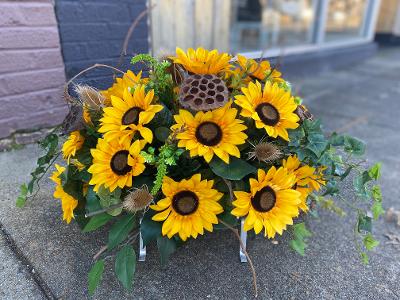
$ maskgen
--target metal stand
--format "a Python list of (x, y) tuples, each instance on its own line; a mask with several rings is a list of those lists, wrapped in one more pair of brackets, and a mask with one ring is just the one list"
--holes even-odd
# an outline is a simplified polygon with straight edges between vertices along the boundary
[[(247, 233), (244, 229), (244, 223), (245, 219), (243, 218), (241, 218), (241, 224), (240, 229), (241, 227), (240, 237), (245, 249), (246, 249), (247, 245)], [(247, 263), (247, 258), (244, 252), (243, 251), (241, 246), (240, 245), (240, 249), (239, 253), (240, 257), (240, 261), (243, 263)]]
[[(139, 254), (138, 261), (143, 262), (146, 260), (146, 246), (144, 246), (142, 236), (140, 231), (139, 236)], [(141, 218), (140, 223), (142, 222), (142, 219)]]

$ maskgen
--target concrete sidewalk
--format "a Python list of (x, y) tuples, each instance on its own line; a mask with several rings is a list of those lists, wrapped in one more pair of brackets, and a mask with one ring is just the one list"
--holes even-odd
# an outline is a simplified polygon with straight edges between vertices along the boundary
[[(19, 185), (28, 180), (28, 176), (34, 166), (39, 151), (32, 145), (20, 150), (0, 154), (0, 222), (4, 229), (0, 235), (0, 258), (2, 262), (0, 269), (0, 299), (39, 299), (44, 298), (87, 299), (87, 273), (91, 266), (91, 258), (107, 240), (106, 232), (81, 234), (76, 224), (67, 225), (61, 221), (60, 203), (52, 198), (52, 185), (47, 179), (35, 200), (22, 209), (15, 208)], [(370, 255), (370, 265), (364, 266), (360, 261), (354, 248), (352, 228), (354, 219), (352, 215), (342, 218), (322, 211), (319, 219), (308, 217), (306, 222), (313, 234), (305, 257), (300, 257), (289, 249), (286, 236), (277, 238), (279, 244), (275, 245), (261, 237), (249, 241), (248, 249), (255, 265), (258, 278), (260, 299), (400, 299), (400, 247), (386, 244), (387, 239), (384, 235), (390, 233), (400, 235), (400, 228), (391, 223), (380, 221), (374, 229), (374, 234), (381, 243), (374, 254)], [(399, 197), (400, 193), (400, 49), (381, 50), (378, 55), (361, 65), (321, 75), (310, 74), (306, 79), (291, 79), (295, 90), (306, 99), (306, 103), (314, 115), (321, 118), (328, 132), (335, 130), (349, 133), (366, 141), (368, 145), (367, 156), (371, 163), (383, 161), (382, 182), (385, 208), (393, 207), (400, 209)], [(105, 273), (102, 283), (95, 295), (94, 299), (252, 299), (252, 284), (248, 266), (238, 261), (238, 244), (229, 231), (221, 231), (189, 242), (174, 254), (165, 269), (161, 269), (154, 244), (148, 248), (147, 262), (138, 263), (133, 292), (127, 293), (113, 276), (113, 259), (108, 259), (105, 264), (112, 270)], [(11, 240), (5, 240), (5, 232), (10, 235)]]

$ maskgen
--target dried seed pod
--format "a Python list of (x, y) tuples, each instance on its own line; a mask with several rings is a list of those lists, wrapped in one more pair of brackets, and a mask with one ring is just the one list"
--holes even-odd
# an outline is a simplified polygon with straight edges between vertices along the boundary
[(153, 200), (153, 196), (148, 192), (147, 186), (146, 186), (139, 189), (136, 189), (128, 194), (125, 198), (123, 202), (123, 209), (124, 209), (129, 212), (134, 213), (138, 211), (143, 210), (148, 207)]
[(260, 141), (258, 144), (252, 144), (253, 148), (253, 150), (248, 153), (248, 158), (251, 159), (256, 159), (265, 163), (269, 163), (277, 160), (281, 158), (283, 153), (281, 151), (277, 145), (267, 142)]
[(229, 100), (229, 93), (224, 81), (215, 75), (207, 74), (203, 75), (195, 74), (186, 77), (180, 88), (179, 100), (181, 105), (185, 108), (189, 108), (195, 111), (205, 111), (218, 108), (224, 105)]
[(306, 107), (302, 105), (298, 105), (294, 113), (298, 115), (300, 119), (300, 122), (303, 122), (305, 120), (310, 120), (310, 121), (314, 120), (314, 118), (312, 114), (308, 111)]
[(73, 131), (80, 130), (84, 128), (83, 111), (83, 107), (79, 104), (73, 104), (69, 106), (69, 112), (63, 121), (62, 126), (62, 134), (66, 135)]
[(75, 85), (74, 90), (78, 96), (82, 104), (86, 104), (89, 108), (97, 110), (104, 106), (105, 98), (98, 90), (90, 86), (86, 85)]

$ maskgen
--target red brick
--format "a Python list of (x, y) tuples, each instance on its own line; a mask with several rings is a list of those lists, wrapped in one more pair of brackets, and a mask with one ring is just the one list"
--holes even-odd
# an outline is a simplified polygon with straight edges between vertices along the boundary
[(16, 73), (6, 74), (0, 75), (0, 101), (2, 101), (2, 97), (10, 95), (20, 94), (29, 92), (34, 91), (38, 91), (46, 89), (55, 88), (60, 88), (64, 84), (65, 80), (64, 68), (58, 68), (56, 69), (51, 69), (36, 71), (32, 71)]
[(0, 3), (0, 26), (38, 26), (55, 25), (57, 24), (54, 13), (54, 8), (52, 4), (48, 3), (37, 3), (33, 2), (23, 3), (13, 1), (15, 2), (6, 2)]

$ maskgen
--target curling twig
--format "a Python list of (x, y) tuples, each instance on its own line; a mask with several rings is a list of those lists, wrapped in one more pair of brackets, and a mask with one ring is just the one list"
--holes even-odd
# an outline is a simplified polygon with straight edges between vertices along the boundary
[(239, 241), (241, 248), (247, 259), (252, 273), (253, 278), (254, 294), (255, 292), (254, 296), (257, 297), (258, 295), (257, 278), (254, 266), (251, 259), (246, 250), (244, 245), (236, 228), (234, 228), (222, 220), (220, 219), (218, 219), (221, 223), (233, 232)]

